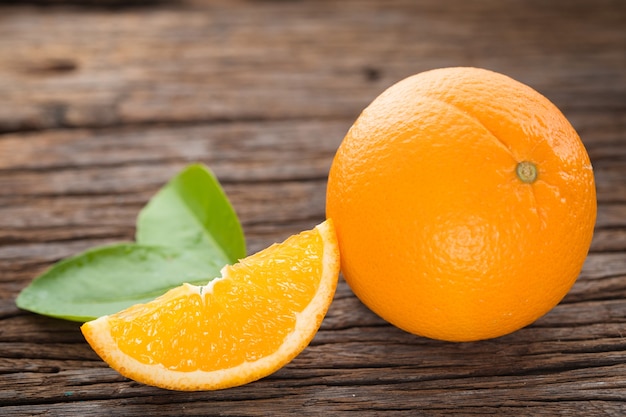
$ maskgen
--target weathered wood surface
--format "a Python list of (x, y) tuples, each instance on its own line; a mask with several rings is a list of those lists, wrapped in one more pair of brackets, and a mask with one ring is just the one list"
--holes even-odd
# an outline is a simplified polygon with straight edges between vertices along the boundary
[[(507, 1), (196, 1), (66, 2), (58, 1), (0, 2), (0, 416), (45, 415), (277, 415), (358, 412), (364, 415), (626, 415), (626, 1)], [(100, 243), (133, 239), (135, 215), (153, 193), (185, 164), (201, 160), (216, 171), (243, 222), (250, 253), (323, 220), (326, 177), (334, 151), (359, 111), (389, 84), (420, 70), (449, 65), (475, 65), (501, 71), (535, 87), (555, 102), (576, 127), (589, 151), (597, 178), (599, 214), (591, 252), (575, 287), (558, 307), (534, 324), (511, 335), (485, 342), (454, 344), (414, 337), (388, 325), (360, 304), (343, 281), (323, 326), (311, 345), (289, 365), (268, 378), (246, 386), (218, 392), (177, 393), (139, 385), (108, 369), (85, 343), (76, 324), (30, 314), (15, 308), (14, 297), (33, 277), (59, 259)]]

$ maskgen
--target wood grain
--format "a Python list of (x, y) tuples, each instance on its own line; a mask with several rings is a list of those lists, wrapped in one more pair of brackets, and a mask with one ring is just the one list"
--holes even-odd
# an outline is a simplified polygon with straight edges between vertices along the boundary
[(0, 113), (0, 130), (12, 130), (159, 122), (182, 123), (193, 121), (221, 120), (354, 117), (382, 88), (410, 74), (434, 67), (454, 65), (478, 65), (500, 71), (538, 88), (567, 112), (594, 110), (622, 115), (625, 75), (619, 66), (624, 64), (624, 15), (621, 1), (486, 1), (445, 3), (400, 1), (388, 2), (356, 1), (288, 2), (259, 1), (165, 2), (161, 5), (119, 11), (88, 7), (48, 8), (42, 13), (31, 7), (5, 7), (0, 26), (0, 90), (5, 104)]
[[(626, 24), (626, 3), (618, 0), (574, 1), (423, 0), (359, 1), (193, 1), (43, 0), (0, 4), (0, 416), (292, 415), (297, 414), (425, 415), (626, 416)], [(21, 289), (54, 262), (95, 245), (133, 239), (136, 215), (149, 198), (187, 163), (204, 162), (216, 172), (243, 223), (250, 254), (324, 219), (326, 178), (336, 147), (363, 107), (389, 85), (406, 76), (429, 68), (471, 64), (503, 72), (538, 89), (560, 107), (579, 133), (590, 154), (597, 182), (598, 218), (590, 253), (576, 284), (560, 305), (529, 327), (496, 340), (453, 344), (416, 337), (393, 328), (362, 305), (342, 279), (322, 328), (308, 348), (284, 369), (256, 383), (225, 391), (185, 393), (160, 390), (127, 380), (106, 366), (85, 343), (76, 324), (20, 311), (13, 302)]]

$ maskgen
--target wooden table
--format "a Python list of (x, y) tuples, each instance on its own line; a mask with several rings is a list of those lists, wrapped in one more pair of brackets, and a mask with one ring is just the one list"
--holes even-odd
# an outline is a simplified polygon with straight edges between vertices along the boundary
[[(0, 415), (122, 416), (173, 415), (330, 415), (357, 411), (361, 415), (626, 415), (626, 2), (620, 0), (340, 1), (46, 1), (0, 2)], [(575, 286), (559, 306), (531, 326), (496, 340), (455, 344), (414, 337), (387, 324), (360, 304), (343, 280), (323, 326), (311, 345), (288, 366), (258, 382), (225, 391), (184, 393), (161, 390), (129, 381), (107, 367), (86, 344), (76, 324), (20, 311), (14, 304), (18, 292), (55, 261), (96, 245), (133, 239), (135, 216), (151, 195), (182, 167), (191, 162), (206, 162), (220, 178), (242, 221), (251, 253), (321, 221), (324, 217), (325, 185), (331, 159), (346, 131), (363, 108), (384, 89), (405, 76), (431, 68), (457, 65), (480, 66), (503, 72), (538, 89), (560, 107), (578, 131), (590, 154), (596, 175), (599, 207), (596, 231), (589, 257)]]

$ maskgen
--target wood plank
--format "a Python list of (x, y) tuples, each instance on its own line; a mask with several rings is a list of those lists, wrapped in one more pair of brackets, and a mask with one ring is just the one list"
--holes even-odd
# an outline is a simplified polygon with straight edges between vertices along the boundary
[(626, 19), (622, 2), (610, 0), (588, 1), (514, 2), (504, 4), (498, 1), (456, 2), (453, 14), (445, 3), (396, 1), (385, 2), (385, 7), (372, 0), (362, 1), (284, 3), (280, 2), (181, 2), (175, 10), (173, 6), (108, 9), (85, 7), (52, 7), (39, 14), (33, 7), (4, 6), (0, 26), (0, 93), (5, 104), (0, 111), (0, 130), (9, 131), (69, 126), (101, 126), (142, 123), (175, 123), (205, 120), (258, 120), (294, 118), (353, 118), (382, 89), (408, 75), (430, 68), (454, 65), (475, 65), (502, 71), (541, 90), (567, 112), (583, 111), (615, 115), (622, 114), (625, 93), (624, 54)]
[[(169, 126), (113, 128), (95, 130), (85, 129), (65, 129), (33, 133), (7, 134), (0, 136), (0, 172), (14, 174), (30, 170), (44, 174), (50, 171), (63, 171), (68, 169), (154, 165), (178, 165), (182, 162), (205, 161), (216, 171), (222, 181), (278, 180), (283, 179), (295, 180), (318, 176), (329, 169), (329, 162), (353, 120), (306, 120), (298, 121), (211, 123)], [(155, 180), (162, 181), (168, 178), (170, 172), (165, 172)]]
[[(533, 416), (552, 416), (556, 415), (575, 416), (563, 410), (577, 410), (585, 415), (596, 415), (619, 416), (624, 414), (626, 407), (617, 401), (583, 400), (559, 401), (519, 401), (502, 399), (504, 405), (490, 406), (465, 405), (464, 398), (472, 396), (472, 392), (466, 391), (464, 397), (445, 398), (442, 394), (436, 397), (437, 403), (419, 403), (414, 398), (403, 406), (396, 400), (389, 398), (385, 407), (369, 405), (362, 399), (374, 394), (370, 388), (357, 393), (344, 387), (342, 388), (324, 388), (312, 389), (308, 392), (296, 395), (285, 392), (284, 397), (286, 401), (268, 398), (250, 401), (240, 400), (233, 402), (215, 401), (210, 399), (190, 402), (160, 403), (154, 399), (149, 403), (126, 401), (122, 403), (124, 415), (141, 417), (150, 414), (162, 413), (166, 415), (204, 415), (209, 408), (213, 414), (224, 416), (256, 416), (259, 408), (263, 410), (267, 409), (282, 415), (300, 414), (306, 409), (310, 414), (353, 411), (365, 416), (378, 416), (382, 413), (391, 413), (398, 416), (415, 416), (416, 410), (435, 417), (455, 415), (470, 415), (478, 413), (489, 415), (527, 416), (531, 408)], [(36, 415), (44, 414), (64, 415), (99, 416), (111, 411), (120, 401), (95, 400), (87, 403), (60, 403), (53, 406), (47, 405), (28, 406), (29, 411)], [(23, 407), (7, 407), (3, 409), (7, 416), (22, 416)], [(391, 397), (387, 390), (382, 390), (377, 393)], [(416, 392), (405, 392), (404, 396), (411, 397)], [(423, 399), (430, 393), (425, 393), (418, 398)], [(317, 392), (325, 394), (323, 399), (318, 396)], [(455, 406), (452, 401), (462, 404)], [(335, 399), (331, 404), (329, 397)], [(351, 401), (347, 401), (351, 397), (355, 398)]]

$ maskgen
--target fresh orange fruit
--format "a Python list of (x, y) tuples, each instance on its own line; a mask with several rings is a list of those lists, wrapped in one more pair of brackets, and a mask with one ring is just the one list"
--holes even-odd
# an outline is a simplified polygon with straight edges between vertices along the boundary
[(101, 317), (82, 326), (82, 332), (93, 349), (113, 368), (125, 376), (143, 383), (173, 390), (213, 390), (241, 385), (269, 375), (289, 362), (307, 346), (317, 331), (332, 300), (339, 273), (339, 255), (334, 228), (330, 219), (311, 230), (303, 232), (223, 269), (222, 276), (201, 287), (185, 284), (170, 291), (149, 303), (136, 305), (116, 314)]
[(564, 297), (579, 275), (591, 242), (596, 216), (595, 180), (589, 158), (577, 133), (559, 110), (540, 93), (504, 75), (478, 68), (444, 68), (421, 73), (400, 81), (381, 94), (361, 114), (343, 140), (332, 163), (327, 191), (327, 216), (335, 220), (344, 277), (360, 300), (383, 318), (406, 331), (432, 338), (453, 341), (469, 341), (499, 337), (528, 325), (553, 308)]

